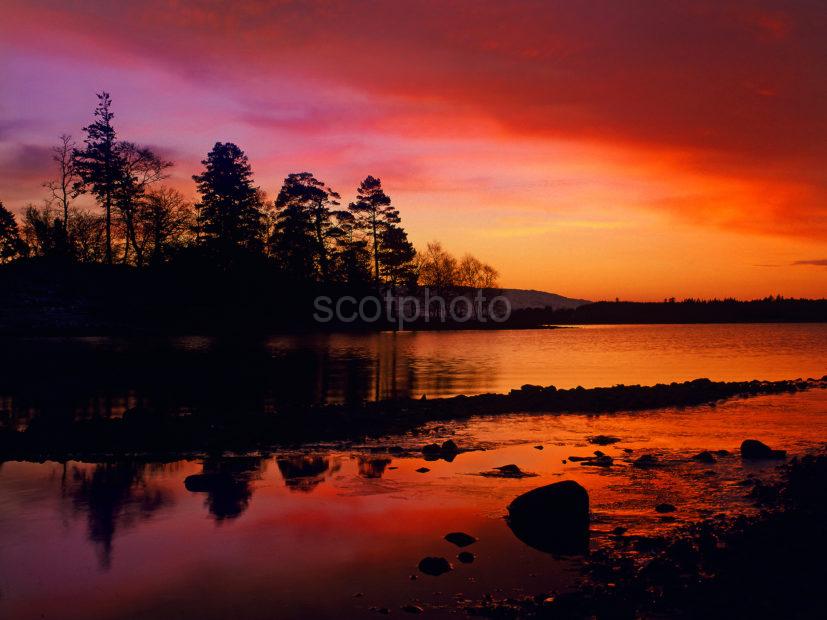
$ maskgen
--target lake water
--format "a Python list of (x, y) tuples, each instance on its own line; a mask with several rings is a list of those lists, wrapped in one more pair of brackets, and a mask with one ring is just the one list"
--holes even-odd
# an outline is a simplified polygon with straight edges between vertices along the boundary
[(240, 341), (206, 337), (150, 338), (57, 338), (15, 339), (0, 341), (0, 411), (19, 421), (44, 411), (61, 415), (115, 416), (136, 405), (185, 411), (206, 407), (270, 411), (285, 403), (342, 402), (404, 397), (433, 397), (506, 391), (527, 383), (568, 387), (585, 387), (682, 381), (705, 377), (715, 380), (779, 379), (821, 377), (827, 373), (827, 324), (725, 324), (721, 325), (644, 325), (588, 326), (538, 330), (376, 333), (366, 334), (307, 334)]
[[(403, 605), (418, 604), (433, 618), (462, 617), (466, 602), (491, 594), (498, 598), (566, 589), (576, 577), (579, 557), (559, 558), (529, 547), (514, 536), (503, 518), (508, 503), (521, 492), (562, 479), (575, 479), (589, 490), (592, 511), (591, 548), (609, 544), (608, 531), (621, 524), (633, 535), (661, 532), (714, 513), (752, 511), (739, 482), (749, 475), (772, 478), (776, 463), (745, 463), (735, 454), (742, 439), (753, 436), (798, 455), (823, 447), (827, 431), (827, 391), (820, 390), (731, 401), (715, 406), (605, 415), (518, 415), (476, 418), (452, 424), (432, 424), (418, 434), (387, 438), (368, 444), (307, 445), (303, 449), (250, 455), (194, 456), (169, 462), (117, 461), (106, 463), (6, 462), (0, 465), (0, 618), (122, 619), (375, 617), (382, 608), (399, 617)], [(567, 459), (572, 455), (589, 455), (595, 447), (585, 439), (593, 434), (616, 434), (622, 442), (600, 449), (617, 458), (612, 469), (585, 467)], [(425, 443), (449, 438), (466, 450), (451, 461), (424, 461), (418, 449)], [(465, 531), (480, 540), (466, 549), (477, 556), (472, 564), (457, 561), (458, 549), (442, 538), (451, 531)], [(432, 555), (447, 557), (455, 569), (437, 578), (417, 571), (420, 558)], [(537, 476), (523, 479), (490, 478), (478, 474), (512, 462)], [(630, 466), (630, 459), (643, 454), (655, 454), (665, 467), (645, 471)], [(703, 449), (731, 451), (711, 465), (693, 462), (690, 457)], [(665, 522), (653, 507), (663, 501), (677, 505), (676, 522)], [(221, 474), (220, 481), (201, 487), (186, 480), (204, 473)]]

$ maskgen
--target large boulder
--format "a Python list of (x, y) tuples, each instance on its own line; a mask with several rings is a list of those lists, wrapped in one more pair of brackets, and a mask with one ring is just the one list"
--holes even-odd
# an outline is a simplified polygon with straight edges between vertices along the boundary
[(782, 450), (774, 450), (759, 440), (751, 439), (746, 439), (741, 445), (740, 449), (742, 458), (750, 460), (775, 459), (782, 459), (786, 458), (786, 451)]
[(589, 533), (589, 498), (586, 489), (574, 481), (569, 480), (552, 484), (535, 489), (517, 497), (508, 507), (508, 524), (516, 536), (528, 545), (545, 552), (566, 555), (585, 553), (588, 549)]

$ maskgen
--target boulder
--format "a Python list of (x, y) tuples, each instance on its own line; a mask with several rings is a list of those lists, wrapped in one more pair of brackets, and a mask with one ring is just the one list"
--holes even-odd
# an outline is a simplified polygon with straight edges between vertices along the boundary
[(740, 450), (742, 458), (750, 460), (775, 459), (782, 459), (786, 458), (786, 451), (782, 450), (774, 450), (759, 440), (751, 439), (746, 439), (741, 445)]
[(589, 498), (587, 490), (574, 481), (568, 480), (540, 487), (517, 497), (508, 507), (508, 524), (517, 537), (528, 545), (545, 552), (568, 555), (584, 553), (588, 550), (589, 530)]
[(418, 568), (422, 573), (433, 576), (438, 576), (451, 571), (453, 568), (446, 558), (440, 557), (424, 557), (419, 563)]

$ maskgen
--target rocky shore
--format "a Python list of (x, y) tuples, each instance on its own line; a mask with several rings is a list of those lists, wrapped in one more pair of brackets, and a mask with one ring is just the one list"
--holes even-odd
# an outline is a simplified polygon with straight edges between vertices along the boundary
[(462, 419), (475, 415), (494, 415), (537, 412), (598, 414), (711, 404), (727, 399), (786, 393), (827, 387), (826, 376), (821, 379), (774, 381), (718, 382), (702, 379), (682, 383), (585, 389), (581, 387), (570, 389), (526, 385), (507, 394), (488, 394), (437, 399), (377, 401), (356, 406), (334, 405), (281, 409), (271, 413), (228, 410), (224, 408), (191, 412), (185, 415), (156, 410), (136, 409), (127, 411), (122, 418), (97, 418), (76, 420), (69, 415), (35, 415), (25, 428), (17, 428), (8, 417), (0, 421), (0, 460), (62, 460), (77, 458), (103, 460), (125, 455), (148, 455), (159, 457), (190, 452), (259, 450), (279, 446), (297, 445), (309, 441), (357, 440), (407, 432), (429, 422)]
[(823, 615), (823, 560), (827, 545), (827, 455), (797, 458), (782, 466), (781, 482), (770, 485), (753, 480), (744, 490), (761, 510), (753, 517), (722, 514), (684, 527), (667, 536), (640, 536), (618, 530), (613, 537), (613, 544), (588, 555), (578, 588), (567, 592), (545, 592), (519, 599), (497, 599), (492, 596), (465, 608), (470, 615), (500, 618), (596, 618), (601, 619), (666, 618), (809, 618)]

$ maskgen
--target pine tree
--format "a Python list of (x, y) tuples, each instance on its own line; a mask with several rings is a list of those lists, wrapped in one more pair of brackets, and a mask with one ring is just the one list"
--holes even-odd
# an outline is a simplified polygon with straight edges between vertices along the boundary
[(327, 280), (330, 273), (330, 247), (340, 233), (334, 220), (335, 208), (339, 206), (340, 195), (309, 172), (288, 174), (275, 202), (277, 213), (271, 245), (273, 254), (291, 275), (298, 278)]
[(383, 252), (381, 247), (384, 234), (393, 226), (400, 223), (399, 211), (392, 206), (391, 199), (384, 191), (381, 184), (381, 180), (372, 176), (367, 176), (357, 190), (357, 199), (347, 207), (356, 217), (357, 225), (367, 237), (373, 259), (373, 273), (375, 285), (378, 287), (381, 281)]
[(25, 245), (21, 238), (19, 229), (14, 215), (0, 201), (0, 264), (4, 264), (19, 258), (25, 254)]
[(260, 251), (264, 224), (264, 217), (260, 191), (253, 183), (251, 166), (245, 153), (235, 144), (218, 142), (202, 162), (205, 167), (204, 173), (192, 176), (202, 199), (196, 204), (199, 239), (201, 243), (214, 248), (227, 260), (239, 249)]
[(99, 102), (94, 114), (96, 120), (82, 130), (86, 133), (84, 149), (73, 151), (75, 167), (80, 180), (75, 187), (92, 193), (105, 212), (105, 232), (106, 236), (105, 263), (112, 265), (112, 219), (111, 214), (116, 192), (123, 173), (123, 164), (118, 153), (116, 132), (112, 123), (114, 115), (111, 111), (111, 97), (107, 92), (97, 93)]

